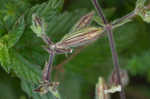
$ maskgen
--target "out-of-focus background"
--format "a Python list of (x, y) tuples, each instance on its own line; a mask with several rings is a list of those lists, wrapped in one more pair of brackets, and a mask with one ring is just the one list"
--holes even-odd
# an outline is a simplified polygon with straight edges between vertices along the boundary
[[(59, 41), (64, 34), (69, 32), (71, 28), (80, 17), (89, 12), (95, 10), (90, 0), (65, 0), (63, 7), (59, 5), (55, 9), (55, 3), (52, 4), (48, 3), (48, 0), (0, 0), (0, 35), (1, 37), (9, 33), (19, 16), (24, 15), (25, 19), (25, 27), (22, 35), (10, 52), (10, 61), (12, 58), (14, 63), (7, 65), (11, 69), (7, 72), (6, 66), (0, 66), (0, 99), (32, 99), (31, 96), (32, 96), (36, 99), (52, 99), (47, 96), (43, 98), (40, 96), (35, 97), (32, 93), (32, 89), (34, 89), (37, 85), (31, 82), (35, 82), (40, 79), (36, 75), (36, 73), (42, 72), (35, 69), (41, 70), (43, 67), (45, 62), (48, 58), (48, 54), (40, 47), (44, 44), (41, 39), (36, 36), (31, 30), (30, 27), (32, 19), (31, 18), (32, 13), (36, 12), (40, 12), (42, 17), (46, 20), (47, 25), (47, 32), (53, 41)], [(54, 66), (53, 76), (53, 80), (61, 82), (60, 83), (59, 91), (63, 99), (94, 99), (95, 95), (95, 86), (98, 81), (98, 77), (103, 77), (107, 83), (113, 69), (113, 66), (111, 54), (107, 37), (107, 35), (102, 36), (97, 41), (91, 44), (84, 48), (78, 48), (74, 49), (74, 53), (80, 49), (80, 53), (74, 55), (72, 59), (64, 64), (61, 64), (71, 56), (71, 53), (67, 56), (63, 55), (59, 55), (55, 57)], [(139, 17), (135, 17), (132, 21), (114, 30), (114, 35), (120, 63), (122, 69), (125, 69), (128, 73), (129, 78), (129, 82), (125, 89), (127, 99), (150, 99), (150, 29), (150, 25), (146, 23)], [(110, 22), (125, 15), (135, 9), (136, 0), (98, 0), (103, 9), (105, 14)], [(0, 50), (0, 60), (2, 61), (2, 57), (6, 55), (1, 48)], [(119, 94), (117, 93), (112, 95), (112, 99), (119, 99)], [(26, 65), (37, 64), (33, 66), (33, 68), (28, 67)], [(29, 82), (30, 87), (25, 85)], [(4, 60), (8, 61), (6, 56)], [(98, 25), (94, 23), (92, 25)], [(54, 0), (57, 2), (58, 0)]]

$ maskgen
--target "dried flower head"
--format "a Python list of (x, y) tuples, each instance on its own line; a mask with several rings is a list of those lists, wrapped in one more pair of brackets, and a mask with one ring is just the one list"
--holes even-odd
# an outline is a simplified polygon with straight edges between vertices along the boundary
[(58, 94), (57, 87), (59, 86), (59, 82), (51, 82), (45, 81), (41, 83), (38, 88), (37, 88), (32, 91), (40, 93), (42, 95), (48, 93), (50, 91), (55, 97), (59, 99), (60, 97), (59, 92)]

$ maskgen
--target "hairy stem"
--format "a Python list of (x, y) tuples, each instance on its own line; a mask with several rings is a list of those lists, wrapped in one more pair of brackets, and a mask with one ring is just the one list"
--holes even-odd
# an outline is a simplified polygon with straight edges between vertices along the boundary
[[(97, 1), (98, 0), (92, 0), (93, 4), (95, 7), (99, 15), (102, 19), (104, 23), (106, 26), (106, 30), (108, 35), (110, 47), (111, 47), (112, 56), (114, 67), (116, 71), (118, 80), (120, 85), (122, 86), (122, 85), (120, 74), (120, 70), (119, 61), (116, 49), (115, 45), (115, 41), (114, 41), (112, 29), (111, 25), (109, 25), (109, 24), (103, 13), (103, 12), (100, 6)], [(126, 99), (125, 94), (123, 87), (122, 87), (122, 91), (120, 93), (120, 98), (122, 99)]]

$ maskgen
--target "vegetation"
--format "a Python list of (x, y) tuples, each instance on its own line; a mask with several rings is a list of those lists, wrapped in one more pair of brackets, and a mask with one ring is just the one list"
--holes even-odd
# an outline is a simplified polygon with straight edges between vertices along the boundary
[[(95, 9), (91, 1), (92, 0), (0, 0), (1, 5), (0, 8), (0, 64), (1, 62), (0, 71), (0, 99), (54, 99), (58, 98), (65, 99), (109, 99), (110, 97), (110, 93), (116, 93), (111, 96), (112, 99), (120, 99), (118, 92), (125, 90), (126, 99), (149, 99), (150, 97), (149, 93), (150, 71), (149, 61), (150, 53), (149, 39), (150, 35), (149, 25), (150, 19), (149, 8), (150, 10), (149, 1), (147, 0), (114, 0), (116, 1), (108, 0), (99, 0), (105, 14), (112, 26), (115, 41), (114, 42), (116, 46), (120, 66), (121, 70), (117, 72), (116, 68), (113, 68), (112, 56), (109, 44), (109, 40), (105, 32), (111, 27), (107, 27), (108, 23), (105, 24)], [(71, 41), (67, 46), (66, 42), (77, 37), (77, 32), (79, 37), (86, 39), (81, 42), (75, 42)], [(103, 85), (109, 88), (103, 91), (107, 93), (105, 98), (102, 96), (105, 94), (97, 94), (99, 93), (98, 89)], [(97, 32), (93, 32), (97, 36), (90, 35), (90, 39), (86, 34), (96, 29)], [(118, 77), (116, 76), (120, 71), (121, 83), (118, 83)], [(86, 15), (89, 18), (87, 23), (82, 20)], [(57, 44), (57, 49), (53, 49), (53, 43)], [(64, 54), (57, 55), (59, 51)], [(52, 69), (47, 69), (50, 65)], [(55, 57), (51, 57), (54, 53)], [(52, 62), (52, 58), (53, 58), (53, 65)], [(49, 66), (49, 61), (51, 61)]]

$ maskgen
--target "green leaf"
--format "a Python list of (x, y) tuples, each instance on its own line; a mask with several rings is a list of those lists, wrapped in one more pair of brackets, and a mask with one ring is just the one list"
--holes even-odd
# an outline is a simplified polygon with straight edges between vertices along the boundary
[(11, 62), (10, 61), (9, 51), (7, 46), (6, 46), (1, 43), (0, 44), (0, 59), (1, 65), (5, 70), (5, 71), (9, 72), (10, 67), (9, 67)]
[(48, 0), (48, 2), (45, 2), (41, 4), (38, 4), (34, 6), (26, 12), (27, 20), (28, 25), (30, 23), (31, 24), (32, 20), (31, 22), (32, 16), (33, 12), (34, 13), (41, 17), (45, 20), (48, 18), (48, 19), (56, 16), (56, 14), (60, 13), (62, 10), (64, 2), (64, 0)]
[[(79, 75), (74, 72), (66, 70), (64, 72), (60, 73), (59, 74), (60, 82), (59, 91), (61, 95), (61, 98), (64, 99), (70, 98), (73, 99), (84, 99), (86, 97), (90, 97), (90, 95), (87, 95), (86, 92), (83, 92), (83, 87), (84, 89), (86, 84), (87, 86), (87, 82), (84, 81), (84, 78), (83, 78)], [(82, 97), (84, 93), (84, 96), (85, 94), (84, 98)], [(58, 70), (57, 72), (59, 72)]]
[(10, 68), (9, 66), (11, 65), (10, 63), (9, 48), (13, 47), (15, 45), (22, 35), (25, 27), (24, 24), (24, 19), (22, 16), (17, 22), (13, 29), (7, 34), (6, 34), (2, 37), (0, 39), (0, 60), (1, 64), (7, 72), (8, 72)]
[(0, 7), (0, 20), (4, 23), (2, 23), (5, 28), (7, 31), (11, 30), (14, 24), (18, 18), (20, 16), (24, 14), (25, 10), (29, 8), (30, 6), (31, 5), (27, 2), (25, 1), (27, 0), (20, 0), (22, 1), (18, 0), (1, 0), (0, 2), (1, 6)]
[(17, 76), (21, 79), (23, 79), (29, 82), (36, 84), (38, 84), (40, 80), (41, 75), (41, 71), (39, 67), (36, 65), (32, 64), (18, 53), (14, 50), (11, 50), (10, 53), (11, 63), (11, 67), (14, 72), (15, 72), (16, 76)]
[(147, 78), (150, 82), (150, 75), (149, 77), (150, 69), (150, 60), (149, 62), (150, 56), (150, 51), (148, 50), (143, 53), (139, 55), (135, 55), (135, 56), (128, 60), (128, 63), (126, 67), (130, 72), (133, 76), (140, 75), (144, 77), (148, 77)]
[(10, 48), (14, 46), (19, 40), (24, 32), (25, 26), (24, 20), (24, 16), (21, 16), (18, 20), (13, 28), (8, 34), (8, 39), (7, 37), (8, 41), (8, 48)]

